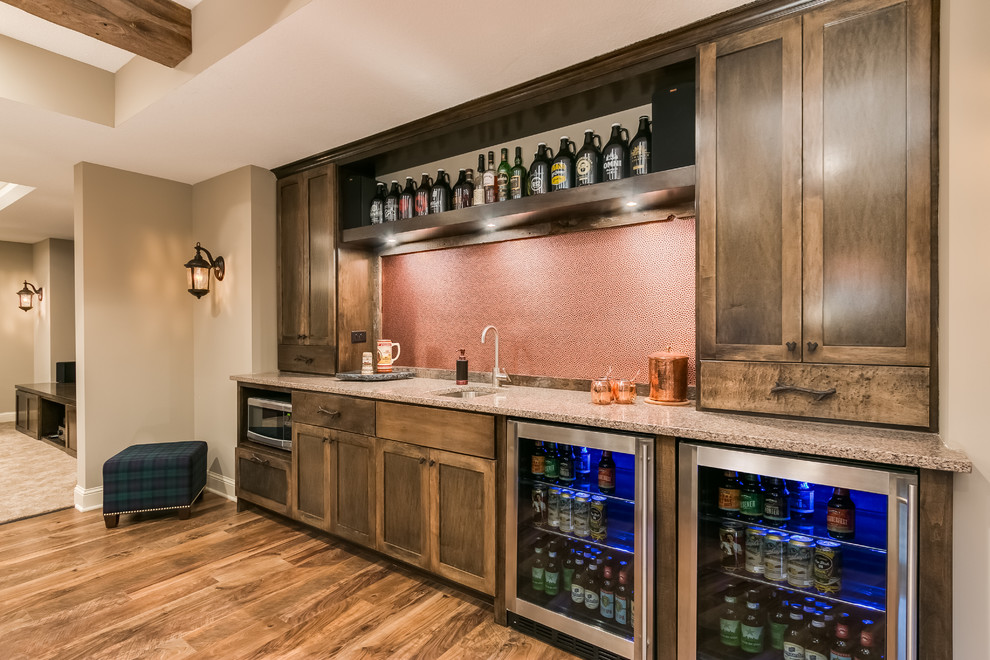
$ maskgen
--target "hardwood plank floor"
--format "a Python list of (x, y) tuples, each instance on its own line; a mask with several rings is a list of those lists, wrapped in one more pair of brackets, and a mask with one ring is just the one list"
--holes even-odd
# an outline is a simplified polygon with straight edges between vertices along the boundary
[(252, 509), (238, 513), (234, 504), (208, 492), (186, 522), (173, 515), (122, 516), (118, 529), (105, 530), (101, 510), (85, 513), (70, 509), (0, 526), (0, 656), (6, 659), (253, 658), (429, 658), (480, 660), (484, 658), (562, 660), (574, 657), (493, 622), (491, 605), (391, 562), (274, 515)]

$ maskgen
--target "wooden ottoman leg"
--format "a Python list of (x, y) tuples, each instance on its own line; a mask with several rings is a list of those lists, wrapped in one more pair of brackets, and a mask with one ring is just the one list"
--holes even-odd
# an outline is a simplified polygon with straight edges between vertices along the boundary
[(179, 510), (178, 516), (180, 520), (186, 520), (190, 518), (191, 514), (191, 507), (186, 507)]
[(111, 515), (104, 515), (105, 525), (107, 529), (111, 529), (117, 527), (119, 520), (119, 514), (115, 514)]

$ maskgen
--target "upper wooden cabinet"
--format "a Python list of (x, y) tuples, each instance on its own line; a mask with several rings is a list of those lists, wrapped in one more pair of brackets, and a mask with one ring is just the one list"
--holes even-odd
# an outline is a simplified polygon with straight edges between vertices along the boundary
[[(743, 410), (916, 426), (930, 426), (932, 124), (931, 119), (931, 4), (922, 0), (851, 0), (827, 4), (805, 14), (703, 45), (699, 50), (698, 243), (698, 316), (699, 400), (702, 408)], [(749, 361), (744, 382), (735, 382), (740, 368), (723, 361)], [(797, 369), (785, 363), (827, 363)], [(872, 365), (858, 371), (846, 365)]]
[(336, 165), (328, 164), (280, 179), (278, 183), (278, 263), (279, 285), (278, 318), (278, 366), (280, 370), (300, 372), (331, 374), (336, 370), (336, 254), (337, 214), (335, 198), (336, 182)]

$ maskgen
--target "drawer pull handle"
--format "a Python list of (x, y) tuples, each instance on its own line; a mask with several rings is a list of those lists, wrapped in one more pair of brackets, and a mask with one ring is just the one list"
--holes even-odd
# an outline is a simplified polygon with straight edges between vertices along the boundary
[(797, 344), (796, 342), (786, 342), (786, 346), (788, 351), (792, 352), (796, 350)]
[(432, 459), (429, 462), (430, 467), (433, 467), (436, 463), (436, 461)]
[(330, 410), (323, 408), (321, 405), (318, 409), (318, 412), (328, 415), (332, 418), (340, 415), (340, 412), (336, 410)]
[(297, 339), (302, 340), (304, 340), (308, 338), (308, 335), (304, 334), (299, 334), (298, 336), (297, 334)]
[(810, 352), (815, 352), (819, 346), (820, 345), (816, 342), (812, 342), (808, 341), (807, 346)]
[(254, 462), (264, 465), (270, 465), (270, 461), (266, 459), (262, 459), (256, 456), (251, 456), (250, 459)]
[(827, 390), (816, 390), (799, 386), (782, 384), (779, 380), (774, 387), (770, 391), (771, 394), (777, 394), (785, 392), (795, 392), (806, 393), (812, 395), (816, 401), (820, 401), (837, 393), (834, 387)]
[(302, 362), (306, 364), (311, 364), (314, 360), (314, 358), (310, 357), (300, 356), (296, 356), (295, 359), (296, 362)]
[(419, 460), (419, 464), (421, 464), (421, 465), (425, 463), (427, 459), (425, 457), (421, 457)]

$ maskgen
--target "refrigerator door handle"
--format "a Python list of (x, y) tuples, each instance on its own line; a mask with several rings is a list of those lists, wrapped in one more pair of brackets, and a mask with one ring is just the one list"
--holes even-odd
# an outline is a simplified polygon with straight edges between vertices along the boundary
[(652, 646), (654, 585), (653, 566), (653, 541), (654, 529), (652, 523), (654, 518), (653, 445), (652, 440), (641, 440), (636, 443), (634, 553), (638, 560), (635, 575), (637, 595), (637, 617), (634, 623), (634, 657), (638, 659), (652, 658), (654, 654)]
[(917, 485), (913, 483), (907, 483), (907, 503), (898, 497), (898, 507), (906, 507), (907, 511), (906, 560), (906, 610), (904, 654), (900, 656), (906, 659), (912, 659), (917, 657), (916, 637), (917, 633), (916, 627), (917, 579), (917, 557), (918, 531), (917, 527), (918, 511), (918, 502)]

